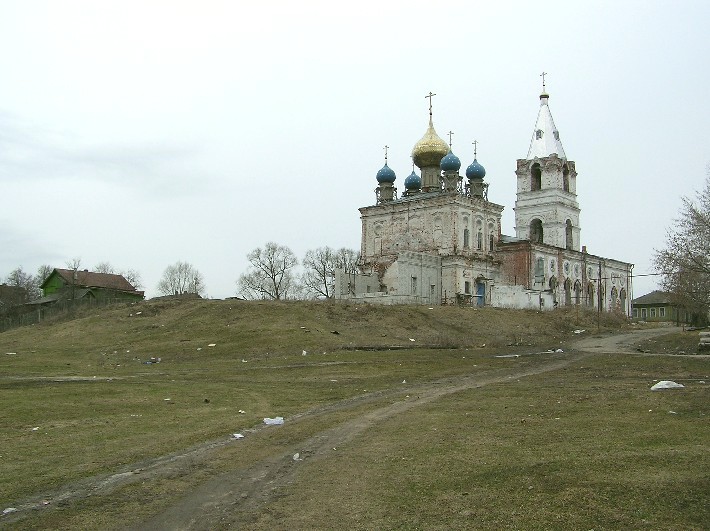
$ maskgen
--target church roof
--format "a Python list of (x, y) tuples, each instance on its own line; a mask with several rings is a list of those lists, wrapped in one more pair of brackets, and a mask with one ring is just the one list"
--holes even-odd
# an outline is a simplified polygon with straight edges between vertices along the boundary
[(540, 96), (540, 108), (531, 141), (527, 157), (528, 160), (539, 158), (547, 157), (554, 153), (560, 158), (567, 159), (560, 140), (559, 132), (555, 125), (548, 105), (549, 95), (544, 91)]

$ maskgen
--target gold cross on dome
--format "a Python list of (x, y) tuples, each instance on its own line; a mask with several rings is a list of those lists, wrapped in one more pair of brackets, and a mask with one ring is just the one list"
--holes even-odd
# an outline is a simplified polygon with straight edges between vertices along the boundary
[(437, 95), (435, 94), (430, 91), (428, 95), (424, 97), (429, 99), (429, 114), (432, 115), (432, 97)]

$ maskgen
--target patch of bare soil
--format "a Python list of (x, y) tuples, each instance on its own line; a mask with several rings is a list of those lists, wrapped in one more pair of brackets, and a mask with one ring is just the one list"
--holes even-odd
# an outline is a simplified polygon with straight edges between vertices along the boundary
[[(243, 526), (255, 521), (263, 507), (274, 496), (274, 492), (292, 480), (296, 467), (308, 466), (309, 462), (328, 458), (340, 447), (356, 438), (366, 430), (394, 416), (429, 403), (449, 394), (490, 385), (502, 384), (511, 380), (558, 370), (585, 357), (599, 353), (634, 352), (638, 341), (669, 333), (667, 329), (648, 329), (610, 336), (593, 336), (578, 340), (574, 345), (576, 351), (560, 353), (545, 353), (545, 360), (529, 369), (513, 368), (488, 372), (482, 375), (447, 378), (426, 384), (407, 388), (410, 398), (400, 399), (383, 407), (377, 407), (341, 424), (329, 428), (305, 440), (295, 442), (287, 449), (253, 464), (249, 467), (215, 476), (155, 516), (131, 529), (209, 529)], [(94, 495), (104, 495), (130, 483), (191, 473), (197, 463), (207, 461), (215, 450), (233, 442), (227, 439), (203, 443), (186, 451), (135, 464), (114, 474), (92, 477), (52, 492), (43, 493), (16, 505), (15, 511), (2, 517), (3, 524), (19, 521), (32, 510), (46, 510)], [(285, 419), (290, 423), (331, 412), (342, 411), (390, 396), (401, 396), (402, 388), (373, 393), (301, 413)], [(296, 451), (300, 453), (298, 459), (293, 459)], [(261, 426), (252, 430), (268, 429)]]

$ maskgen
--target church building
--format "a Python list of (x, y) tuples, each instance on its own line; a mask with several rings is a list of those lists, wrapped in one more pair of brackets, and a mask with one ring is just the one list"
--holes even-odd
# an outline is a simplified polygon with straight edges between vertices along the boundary
[(414, 171), (404, 180), (404, 192), (399, 197), (395, 186), (396, 174), (386, 163), (377, 173), (376, 204), (359, 208), (362, 222), (361, 253), (358, 273), (336, 270), (335, 298), (377, 303), (454, 304), (492, 305), (498, 307), (549, 309), (562, 305), (581, 305), (629, 314), (633, 264), (590, 254), (581, 246), (580, 211), (576, 191), (577, 174), (575, 163), (567, 158), (549, 108), (549, 97), (543, 84), (540, 106), (527, 156), (516, 161), (517, 197), (515, 204), (515, 237), (501, 233), (501, 217), (504, 207), (489, 200), (489, 188), (484, 167), (477, 161), (477, 152), (462, 177), (460, 160), (437, 134), (434, 127), (430, 92), (429, 97), (429, 122), (425, 134), (412, 148), (412, 160), (421, 173)]

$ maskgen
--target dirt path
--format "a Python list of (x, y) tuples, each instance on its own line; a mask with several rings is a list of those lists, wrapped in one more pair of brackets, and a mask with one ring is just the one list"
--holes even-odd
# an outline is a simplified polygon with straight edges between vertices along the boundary
[[(401, 398), (402, 389), (379, 392), (300, 413), (285, 420), (289, 423), (374, 402), (388, 396), (399, 397), (392, 403), (372, 409), (352, 419), (316, 434), (305, 440), (295, 442), (275, 455), (255, 463), (248, 468), (225, 473), (214, 477), (141, 525), (132, 526), (131, 529), (211, 529), (245, 525), (255, 520), (264, 504), (270, 500), (275, 490), (291, 481), (297, 467), (301, 468), (316, 460), (329, 458), (333, 450), (355, 439), (368, 429), (390, 418), (448, 395), (469, 389), (504, 383), (510, 380), (558, 370), (587, 356), (599, 353), (633, 351), (632, 344), (651, 337), (671, 333), (672, 328), (642, 330), (605, 337), (591, 337), (578, 340), (574, 344), (575, 352), (546, 354), (546, 359), (532, 368), (512, 368), (488, 372), (482, 375), (447, 378), (406, 389), (412, 398)], [(122, 486), (139, 481), (148, 481), (181, 473), (189, 474), (197, 462), (208, 460), (215, 450), (233, 442), (224, 439), (208, 442), (182, 452), (135, 464), (130, 468), (113, 474), (89, 478), (51, 493), (44, 493), (15, 506), (16, 512), (3, 516), (2, 524), (18, 521), (29, 511), (54, 507), (97, 494), (105, 495)], [(295, 452), (301, 453), (298, 462), (293, 457)], [(44, 504), (51, 499), (50, 507)]]

